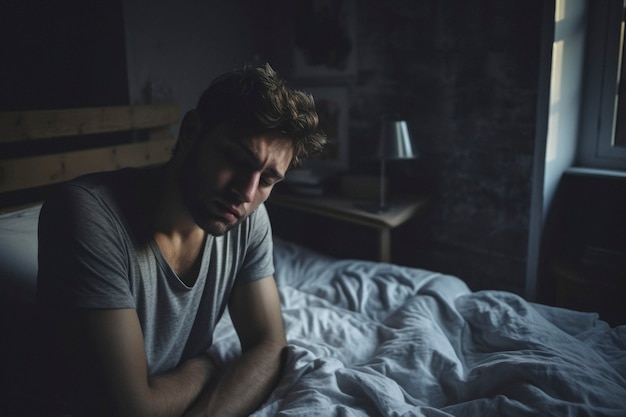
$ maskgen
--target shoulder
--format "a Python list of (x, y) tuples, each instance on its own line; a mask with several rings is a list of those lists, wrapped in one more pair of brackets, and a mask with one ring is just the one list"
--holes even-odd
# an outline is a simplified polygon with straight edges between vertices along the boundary
[(55, 193), (44, 202), (43, 211), (57, 210), (62, 210), (65, 212), (76, 214), (76, 211), (88, 211), (103, 207), (117, 205), (116, 202), (123, 199), (125, 195), (133, 195), (129, 187), (137, 173), (132, 169), (122, 169), (120, 170), (88, 174), (74, 179), (59, 186)]
[(261, 204), (246, 220), (243, 225), (243, 232), (249, 242), (253, 242), (264, 239), (269, 235), (271, 235), (271, 225), (269, 216), (265, 205)]
[(269, 215), (266, 208), (264, 204), (262, 204), (252, 213), (253, 214), (249, 217), (252, 218), (253, 222), (260, 223), (269, 223)]
[(51, 196), (43, 205), (49, 205), (53, 203), (71, 205), (82, 200), (97, 199), (97, 197), (107, 193), (118, 181), (120, 174), (116, 171), (109, 171), (111, 172), (96, 173), (84, 175), (76, 178), (60, 185)]
[(105, 199), (120, 195), (127, 195), (132, 193), (132, 187), (138, 175), (138, 171), (133, 168), (126, 168), (113, 171), (94, 173), (81, 176), (69, 182), (65, 186), (66, 190), (72, 190), (77, 193), (87, 194), (97, 199)]
[(268, 214), (264, 205), (262, 205), (246, 220), (250, 221), (242, 231), (239, 249), (240, 251), (242, 265), (239, 275), (239, 283), (252, 281), (274, 274), (272, 253), (273, 247), (271, 227)]
[(40, 231), (44, 232), (48, 231), (52, 232), (61, 230), (72, 233), (80, 232), (83, 236), (86, 230), (93, 231), (103, 229), (114, 230), (128, 214), (128, 210), (134, 206), (129, 199), (132, 194), (124, 190), (130, 182), (129, 178), (133, 174), (129, 171), (121, 170), (87, 175), (79, 177), (60, 186), (43, 204), (39, 219)]

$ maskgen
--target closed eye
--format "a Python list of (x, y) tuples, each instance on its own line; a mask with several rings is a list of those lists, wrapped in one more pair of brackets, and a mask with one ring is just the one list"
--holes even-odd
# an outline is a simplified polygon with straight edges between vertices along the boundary
[[(247, 147), (240, 142), (233, 139), (232, 141), (224, 142), (220, 146), (223, 156), (231, 166), (251, 172), (257, 171), (262, 169), (262, 162), (258, 160), (255, 154)], [(282, 175), (272, 167), (267, 167), (265, 171), (261, 173), (259, 181), (259, 186), (263, 188), (269, 188), (284, 179), (284, 176)]]
[(274, 185), (282, 180), (282, 177), (278, 176), (270, 175), (262, 175), (260, 181), (260, 185), (263, 187), (269, 187), (274, 186)]

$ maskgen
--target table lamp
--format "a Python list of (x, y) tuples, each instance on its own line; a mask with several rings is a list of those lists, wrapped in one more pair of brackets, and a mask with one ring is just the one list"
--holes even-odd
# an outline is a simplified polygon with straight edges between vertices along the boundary
[(414, 150), (406, 121), (402, 120), (384, 121), (381, 131), (378, 154), (376, 155), (380, 160), (380, 187), (379, 202), (377, 206), (372, 208), (372, 211), (379, 212), (384, 212), (389, 209), (389, 205), (386, 199), (386, 168), (385, 164), (387, 160), (409, 159), (413, 159), (417, 157), (417, 152)]

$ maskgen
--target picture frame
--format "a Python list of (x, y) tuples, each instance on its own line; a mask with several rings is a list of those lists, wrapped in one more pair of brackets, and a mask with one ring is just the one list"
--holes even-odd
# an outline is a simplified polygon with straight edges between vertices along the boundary
[(300, 89), (313, 95), (321, 127), (327, 136), (328, 142), (322, 154), (310, 157), (304, 162), (303, 167), (319, 173), (331, 175), (348, 170), (349, 155), (348, 114), (349, 109), (348, 100), (348, 88), (340, 86), (309, 86)]
[(293, 49), (294, 53), (293, 58), (294, 77), (304, 82), (324, 79), (326, 83), (338, 83), (356, 77), (357, 63), (356, 51), (357, 49), (356, 0), (313, 0), (302, 4), (296, 18)]

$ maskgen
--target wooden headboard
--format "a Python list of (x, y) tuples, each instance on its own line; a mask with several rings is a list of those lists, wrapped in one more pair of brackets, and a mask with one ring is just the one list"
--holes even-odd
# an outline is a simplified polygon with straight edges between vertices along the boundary
[(66, 181), (86, 173), (109, 170), (131, 166), (144, 166), (162, 163), (169, 159), (175, 142), (172, 126), (179, 121), (179, 106), (161, 105), (100, 107), (50, 110), (0, 112), (0, 197), (0, 206), (7, 206), (14, 202), (22, 202), (19, 197), (13, 197), (26, 190), (49, 186)]

